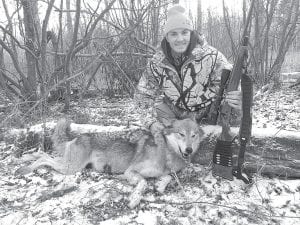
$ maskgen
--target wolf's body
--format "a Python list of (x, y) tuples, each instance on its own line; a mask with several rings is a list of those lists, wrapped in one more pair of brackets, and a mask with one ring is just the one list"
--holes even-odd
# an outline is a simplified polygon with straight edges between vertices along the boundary
[(69, 135), (70, 123), (64, 119), (59, 121), (55, 129), (52, 139), (55, 150), (61, 153), (61, 157), (53, 158), (46, 154), (42, 154), (40, 158), (28, 167), (23, 167), (18, 170), (19, 173), (27, 173), (42, 166), (49, 166), (60, 173), (67, 174), (73, 174), (84, 169), (87, 165), (91, 165), (97, 171), (109, 171), (112, 173), (122, 173), (130, 184), (137, 185), (130, 197), (129, 207), (135, 207), (140, 201), (142, 194), (146, 187), (146, 182), (145, 178), (152, 177), (159, 178), (156, 188), (161, 193), (163, 193), (167, 185), (171, 180), (170, 173), (178, 171), (185, 167), (191, 156), (196, 152), (203, 137), (203, 132), (197, 123), (190, 119), (179, 120), (175, 120), (170, 128), (165, 128), (163, 137), (154, 139), (151, 135), (143, 135), (139, 141), (135, 144), (124, 141), (116, 141), (107, 147), (103, 147), (99, 146), (99, 141), (95, 140), (95, 136), (81, 135), (73, 140), (69, 141)]

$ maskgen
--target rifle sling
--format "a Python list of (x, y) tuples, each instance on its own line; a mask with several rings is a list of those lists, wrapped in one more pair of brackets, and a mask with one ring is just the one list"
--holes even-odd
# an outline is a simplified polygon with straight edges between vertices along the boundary
[(252, 125), (252, 115), (253, 93), (253, 84), (251, 78), (245, 73), (243, 73), (241, 78), (242, 96), (242, 110), (243, 114), (241, 123), (240, 132), (240, 150), (239, 150), (237, 167), (234, 171), (234, 175), (239, 179), (241, 179), (246, 183), (251, 183), (251, 179), (247, 172), (245, 177), (242, 173), (243, 171), (244, 157), (246, 149), (247, 142), (249, 141), (251, 135)]

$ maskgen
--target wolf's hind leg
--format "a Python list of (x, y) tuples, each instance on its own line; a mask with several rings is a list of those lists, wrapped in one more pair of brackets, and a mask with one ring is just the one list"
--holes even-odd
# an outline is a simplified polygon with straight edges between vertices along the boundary
[(29, 166), (25, 166), (18, 169), (15, 173), (16, 174), (20, 174), (24, 175), (34, 171), (34, 170), (39, 168), (43, 166), (48, 166), (61, 173), (64, 173), (65, 171), (65, 165), (61, 162), (61, 158), (51, 158), (50, 156), (46, 155), (43, 156)]
[(161, 176), (157, 181), (155, 185), (156, 189), (159, 193), (163, 194), (167, 186), (170, 182), (172, 180), (172, 176), (170, 175), (163, 175), (165, 176)]

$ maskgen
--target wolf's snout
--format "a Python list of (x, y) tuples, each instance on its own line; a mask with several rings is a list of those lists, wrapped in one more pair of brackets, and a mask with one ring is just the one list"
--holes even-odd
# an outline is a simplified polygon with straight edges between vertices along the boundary
[(186, 151), (187, 154), (191, 154), (193, 151), (194, 150), (190, 147), (187, 147), (185, 151)]

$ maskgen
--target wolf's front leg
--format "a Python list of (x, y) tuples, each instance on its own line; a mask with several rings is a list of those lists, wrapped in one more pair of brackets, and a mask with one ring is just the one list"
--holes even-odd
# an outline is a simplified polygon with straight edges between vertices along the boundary
[(129, 183), (133, 185), (136, 185), (132, 193), (130, 194), (129, 199), (129, 203), (128, 205), (131, 209), (136, 207), (140, 202), (142, 198), (147, 186), (147, 182), (140, 174), (135, 171), (127, 170), (124, 174)]
[(167, 186), (170, 182), (172, 180), (172, 176), (170, 175), (166, 175), (159, 177), (159, 179), (157, 181), (155, 186), (157, 191), (162, 194), (163, 194)]
[(129, 198), (129, 202), (128, 206), (132, 209), (136, 207), (139, 204), (143, 197), (143, 193), (144, 193), (147, 187), (147, 181), (144, 179), (143, 179), (139, 181), (139, 182), (136, 186), (133, 191), (130, 195)]

